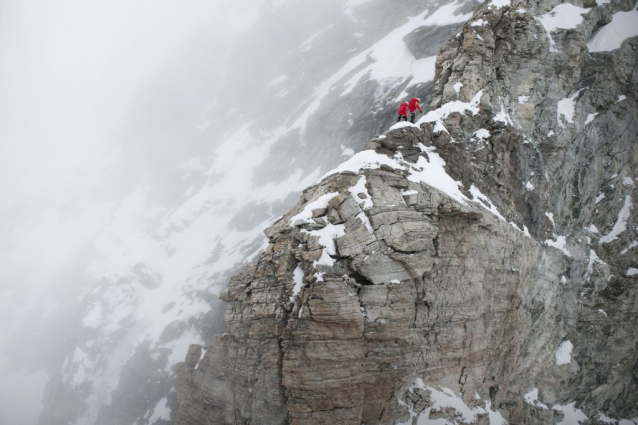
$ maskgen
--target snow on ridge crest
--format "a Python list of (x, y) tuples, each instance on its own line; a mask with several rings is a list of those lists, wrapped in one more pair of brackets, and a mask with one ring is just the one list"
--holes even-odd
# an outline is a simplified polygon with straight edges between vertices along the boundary
[(444, 131), (447, 133), (443, 120), (453, 113), (456, 112), (464, 114), (469, 111), (475, 116), (479, 111), (479, 105), (483, 94), (483, 90), (479, 90), (469, 102), (463, 102), (458, 100), (447, 102), (438, 109), (429, 111), (427, 114), (420, 118), (417, 124), (426, 123), (436, 123), (434, 131)]

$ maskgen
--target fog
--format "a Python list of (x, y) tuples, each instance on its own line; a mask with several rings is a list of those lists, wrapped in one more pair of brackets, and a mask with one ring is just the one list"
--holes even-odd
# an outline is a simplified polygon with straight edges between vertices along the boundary
[[(3, 357), (0, 363), (0, 415), (3, 423), (36, 423), (47, 373), (40, 368), (47, 362), (32, 361), (51, 350), (45, 335), (29, 335), (35, 328), (24, 328), (24, 318), (40, 321), (59, 307), (60, 298), (76, 298), (78, 294), (70, 293), (60, 274), (69, 268), (81, 249), (101, 228), (108, 214), (109, 196), (122, 192), (110, 186), (114, 171), (123, 172), (122, 132), (137, 97), (166, 61), (177, 54), (195, 37), (227, 44), (236, 33), (249, 26), (257, 13), (247, 10), (260, 3), (217, 0), (90, 1), (72, 0), (5, 0), (0, 5), (0, 192), (0, 207), (0, 318), (3, 330), (0, 339)], [(125, 140), (128, 144), (144, 138), (144, 132), (152, 131), (153, 122), (148, 122)], [(56, 323), (54, 334), (59, 337), (67, 332), (63, 323)], [(28, 344), (15, 346), (21, 335)], [(36, 310), (42, 317), (33, 316)]]
[[(190, 343), (207, 344), (223, 327), (220, 315), (224, 310), (216, 295), (230, 276), (262, 249), (266, 241), (261, 231), (295, 203), (299, 192), (361, 147), (372, 134), (385, 130), (394, 119), (395, 103), (403, 96), (420, 93), (429, 87), (429, 77), (417, 81), (405, 70), (427, 64), (425, 75), (433, 75), (433, 56), (417, 62), (397, 36), (384, 39), (390, 51), (399, 51), (409, 67), (395, 66), (374, 84), (361, 76), (372, 62), (366, 49), (427, 8), (428, 1), (407, 0), (397, 9), (396, 0), (147, 0), (143, 1), (7, 0), (0, 3), (0, 292), (0, 417), (3, 423), (32, 425), (160, 423), (173, 419), (176, 402), (172, 384), (175, 364), (183, 360)], [(344, 97), (344, 81), (363, 69)]]

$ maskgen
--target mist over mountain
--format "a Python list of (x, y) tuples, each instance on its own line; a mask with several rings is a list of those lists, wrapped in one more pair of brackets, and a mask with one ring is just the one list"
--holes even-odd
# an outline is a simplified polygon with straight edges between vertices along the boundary
[[(391, 0), (284, 0), (85, 3), (87, 2), (6, 1), (0, 8), (0, 115), (0, 321), (0, 418), (10, 424), (79, 425), (242, 423), (488, 423), (597, 423), (635, 416), (636, 347), (631, 338), (635, 313), (635, 185), (636, 46), (637, 10), (633, 1), (559, 2)], [(394, 125), (399, 104), (419, 96), (425, 112), (418, 123)]]

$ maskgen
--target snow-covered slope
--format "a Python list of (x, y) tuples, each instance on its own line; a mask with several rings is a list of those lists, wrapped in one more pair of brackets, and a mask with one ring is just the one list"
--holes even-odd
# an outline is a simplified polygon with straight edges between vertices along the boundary
[[(46, 289), (35, 295), (2, 341), (7, 355), (7, 369), (45, 370), (48, 382), (40, 418), (41, 424), (153, 424), (171, 420), (176, 401), (172, 386), (175, 364), (183, 360), (190, 343), (208, 343), (222, 328), (223, 307), (216, 296), (229, 277), (261, 250), (267, 241), (261, 231), (291, 206), (301, 190), (315, 182), (336, 163), (350, 158), (369, 138), (392, 125), (399, 102), (412, 96), (427, 97), (434, 74), (434, 58), (440, 46), (471, 15), (475, 2), (405, 1), (399, 9), (393, 0), (347, 1), (330, 0), (314, 6), (299, 0), (254, 2), (248, 28), (236, 35), (232, 44), (221, 44), (206, 35), (194, 35), (140, 90), (118, 137), (117, 148), (106, 153), (104, 162), (94, 164), (101, 177), (86, 183), (55, 210), (47, 227), (74, 236), (74, 243), (54, 255), (56, 266), (39, 275), (24, 271), (19, 277), (46, 281)], [(23, 254), (12, 252), (17, 262)], [(425, 38), (431, 43), (415, 43)]]

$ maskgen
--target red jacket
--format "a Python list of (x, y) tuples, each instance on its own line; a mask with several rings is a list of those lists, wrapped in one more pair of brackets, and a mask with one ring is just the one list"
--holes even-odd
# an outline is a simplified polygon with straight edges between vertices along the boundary
[(407, 116), (408, 108), (408, 103), (406, 102), (402, 102), (399, 108), (398, 114), (400, 115)]
[(419, 112), (422, 112), (419, 101), (417, 98), (412, 98), (409, 103), (409, 108), (410, 112), (415, 112), (416, 108), (417, 110), (418, 108)]

